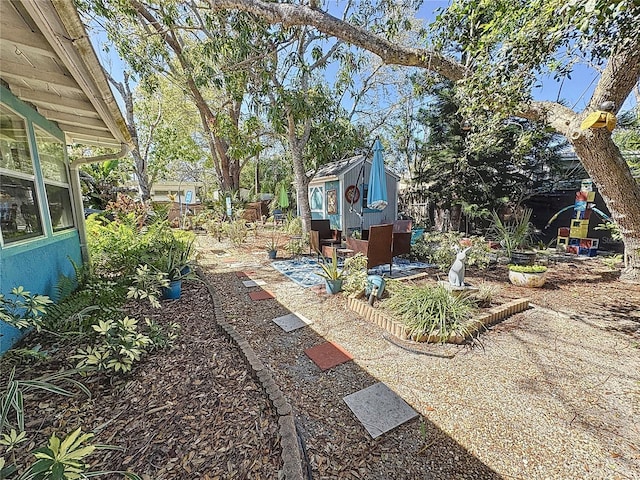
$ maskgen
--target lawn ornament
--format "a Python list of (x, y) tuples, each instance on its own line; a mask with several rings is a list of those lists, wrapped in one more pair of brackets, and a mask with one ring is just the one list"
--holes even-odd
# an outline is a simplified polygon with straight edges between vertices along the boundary
[(465, 264), (466, 254), (471, 247), (468, 247), (462, 250), (457, 246), (455, 247), (456, 253), (456, 258), (449, 270), (448, 277), (450, 285), (457, 287), (464, 287)]

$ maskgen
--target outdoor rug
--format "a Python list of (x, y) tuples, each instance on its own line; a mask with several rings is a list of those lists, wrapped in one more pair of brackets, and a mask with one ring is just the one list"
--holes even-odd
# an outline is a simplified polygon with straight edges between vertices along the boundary
[[(318, 261), (314, 257), (300, 257), (296, 259), (275, 261), (270, 264), (278, 271), (286, 276), (295, 283), (305, 288), (307, 288), (324, 283), (324, 279), (318, 274), (322, 271)], [(420, 262), (413, 262), (403, 259), (394, 259), (392, 270), (392, 278), (394, 278), (410, 275), (414, 271), (433, 267), (433, 265)], [(369, 274), (389, 277), (389, 270), (388, 265), (383, 265), (369, 270)]]

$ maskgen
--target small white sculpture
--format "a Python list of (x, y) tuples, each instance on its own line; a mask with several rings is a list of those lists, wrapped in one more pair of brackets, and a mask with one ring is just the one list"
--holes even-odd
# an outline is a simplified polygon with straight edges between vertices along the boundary
[(455, 247), (456, 253), (456, 258), (451, 267), (448, 274), (449, 283), (453, 286), (458, 287), (464, 287), (465, 265), (464, 261), (466, 258), (466, 252), (472, 247), (468, 247), (462, 250), (457, 246)]

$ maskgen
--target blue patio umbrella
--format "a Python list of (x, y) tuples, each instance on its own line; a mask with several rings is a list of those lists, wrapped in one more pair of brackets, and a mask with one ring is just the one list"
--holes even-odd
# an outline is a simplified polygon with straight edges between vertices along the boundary
[(367, 197), (367, 205), (369, 209), (382, 210), (388, 205), (386, 179), (383, 156), (383, 147), (379, 139), (376, 139), (373, 149), (374, 150), (372, 165), (370, 173)]

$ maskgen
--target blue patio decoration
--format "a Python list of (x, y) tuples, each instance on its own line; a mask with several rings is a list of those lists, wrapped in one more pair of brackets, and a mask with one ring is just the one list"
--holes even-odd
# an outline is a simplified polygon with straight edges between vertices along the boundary
[[(324, 284), (324, 278), (320, 277), (321, 268), (315, 257), (302, 257), (294, 259), (277, 261), (271, 262), (271, 266), (284, 275), (290, 280), (304, 288), (308, 288), (317, 285)], [(411, 262), (408, 260), (395, 258), (392, 267), (393, 277), (398, 277), (407, 275), (413, 270), (426, 269), (436, 266), (430, 264), (419, 262)], [(369, 273), (381, 276), (385, 273), (388, 277), (388, 266), (384, 265), (369, 270)], [(343, 259), (339, 259), (340, 265)]]
[(386, 178), (384, 167), (383, 153), (383, 147), (379, 139), (376, 139), (374, 144), (373, 151), (374, 151), (368, 186), (367, 201), (367, 207), (371, 209), (382, 210), (388, 205)]
[(375, 288), (377, 288), (376, 293), (376, 297), (380, 300), (385, 289), (385, 282), (384, 278), (378, 275), (369, 275), (367, 278), (367, 283), (365, 287), (365, 296), (368, 298), (371, 294)]

